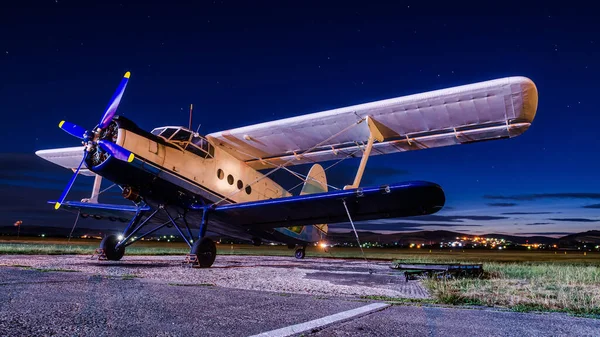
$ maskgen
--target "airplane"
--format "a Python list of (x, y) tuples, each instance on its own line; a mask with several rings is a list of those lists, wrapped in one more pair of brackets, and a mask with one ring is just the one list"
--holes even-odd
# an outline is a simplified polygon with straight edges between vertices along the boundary
[[(525, 132), (534, 120), (538, 103), (538, 91), (533, 81), (523, 76), (507, 77), (282, 119), (203, 135), (183, 126), (160, 126), (148, 132), (116, 112), (130, 77), (126, 72), (98, 124), (90, 130), (62, 120), (58, 127), (83, 142), (80, 146), (35, 151), (38, 156), (74, 172), (58, 201), (49, 201), (54, 207), (96, 218), (129, 221), (120, 235), (108, 235), (101, 240), (99, 251), (104, 260), (116, 261), (123, 257), (127, 246), (165, 227), (174, 227), (191, 249), (186, 259), (201, 268), (212, 267), (216, 257), (216, 244), (206, 233), (211, 232), (260, 244), (265, 241), (280, 242), (295, 250), (295, 258), (304, 259), (306, 246), (327, 238), (328, 224), (350, 221), (357, 238), (354, 221), (417, 216), (436, 213), (445, 205), (445, 193), (439, 184), (425, 181), (411, 181), (375, 186), (361, 186), (361, 180), (370, 156), (516, 137)], [(354, 181), (342, 188), (336, 188), (327, 184), (326, 169), (347, 158), (360, 158)], [(124, 198), (131, 201), (132, 206), (98, 203), (98, 194), (103, 177), (120, 186)], [(80, 201), (66, 201), (68, 193), (78, 174), (95, 176), (91, 198)], [(302, 180), (303, 187), (298, 195), (294, 195), (269, 177), (277, 170), (286, 170)], [(290, 166), (313, 163), (307, 176), (291, 171)], [(325, 169), (318, 163), (335, 162)]]

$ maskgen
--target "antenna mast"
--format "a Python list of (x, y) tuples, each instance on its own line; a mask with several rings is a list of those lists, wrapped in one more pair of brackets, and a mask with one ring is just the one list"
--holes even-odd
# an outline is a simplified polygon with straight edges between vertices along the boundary
[(190, 104), (189, 115), (189, 125), (188, 129), (191, 130), (192, 130), (192, 122), (193, 108), (193, 104)]

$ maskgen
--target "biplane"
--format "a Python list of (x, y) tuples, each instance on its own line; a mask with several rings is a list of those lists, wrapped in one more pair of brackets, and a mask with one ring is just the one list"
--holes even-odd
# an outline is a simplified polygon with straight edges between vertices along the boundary
[[(130, 77), (127, 71), (98, 124), (89, 130), (63, 120), (58, 127), (82, 141), (80, 146), (36, 151), (37, 156), (74, 171), (59, 200), (49, 202), (57, 208), (99, 218), (124, 220), (122, 235), (107, 235), (100, 243), (100, 252), (107, 260), (121, 260), (127, 246), (165, 227), (174, 227), (190, 247), (190, 255), (199, 267), (210, 267), (216, 258), (216, 243), (205, 233), (210, 232), (259, 244), (266, 241), (280, 242), (295, 250), (295, 258), (304, 258), (306, 247), (327, 237), (328, 224), (354, 221), (416, 216), (435, 213), (445, 205), (445, 195), (440, 185), (425, 181), (409, 181), (377, 186), (361, 186), (361, 180), (370, 156), (516, 137), (529, 128), (536, 114), (538, 94), (535, 84), (527, 77), (509, 77), (351, 106), (201, 135), (189, 127), (163, 126), (148, 132), (116, 112)], [(348, 158), (360, 158), (354, 180), (342, 188), (335, 188), (327, 183), (326, 170), (319, 163), (340, 161)], [(80, 201), (65, 200), (78, 174), (95, 176), (91, 198)], [(125, 206), (98, 202), (98, 194), (103, 177), (121, 188), (123, 197), (132, 203)], [(278, 170), (285, 170), (301, 179), (302, 190), (295, 196), (272, 179), (271, 174)], [(292, 165), (314, 164), (306, 176), (294, 171)]]

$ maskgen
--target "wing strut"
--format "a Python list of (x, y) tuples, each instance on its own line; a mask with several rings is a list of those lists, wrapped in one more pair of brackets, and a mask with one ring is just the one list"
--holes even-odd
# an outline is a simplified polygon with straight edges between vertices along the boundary
[[(349, 220), (352, 226), (358, 245), (361, 251), (361, 252), (366, 264), (368, 265), (368, 261), (365, 254), (355, 227), (350, 213), (346, 204), (346, 203), (345, 199), (342, 199), (343, 204), (347, 214)], [(372, 274), (373, 272), (371, 268), (369, 268), (369, 274)]]
[(91, 198), (90, 196), (89, 202), (94, 203), (98, 203), (98, 198), (100, 190), (102, 180), (102, 176), (96, 174), (94, 181), (94, 183)]
[(369, 128), (369, 136), (368, 141), (360, 162), (353, 184), (344, 186), (344, 190), (349, 189), (358, 188), (360, 183), (371, 151), (375, 140), (382, 142), (384, 138), (380, 130), (379, 130), (374, 122), (374, 119), (370, 116), (366, 116), (367, 124)]

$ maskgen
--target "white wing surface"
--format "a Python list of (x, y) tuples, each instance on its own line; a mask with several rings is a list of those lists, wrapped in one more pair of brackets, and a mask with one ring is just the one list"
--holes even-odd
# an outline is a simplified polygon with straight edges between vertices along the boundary
[[(84, 146), (80, 146), (78, 147), (57, 148), (53, 149), (43, 150), (36, 151), (36, 155), (40, 157), (53, 163), (68, 169), (75, 171), (82, 159)], [(81, 167), (80, 174), (88, 176), (95, 176), (95, 174), (83, 166)]]
[(291, 165), (340, 159), (350, 155), (357, 157), (362, 155), (361, 149), (368, 140), (369, 128), (364, 119), (369, 116), (385, 139), (374, 144), (371, 155), (385, 154), (513, 137), (520, 135), (527, 130), (535, 117), (538, 101), (537, 88), (531, 80), (525, 77), (508, 77), (499, 79), (352, 106), (253, 125), (210, 134), (206, 136), (215, 146), (219, 146), (255, 169), (264, 169), (283, 164)]

